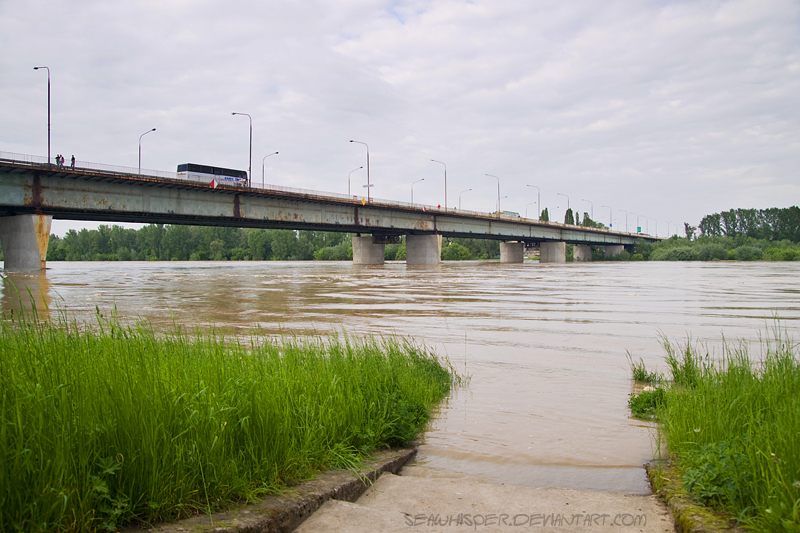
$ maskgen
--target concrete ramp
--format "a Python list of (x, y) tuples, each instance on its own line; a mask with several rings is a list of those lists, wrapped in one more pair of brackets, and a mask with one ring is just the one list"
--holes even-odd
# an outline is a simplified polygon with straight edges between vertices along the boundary
[(354, 503), (332, 500), (326, 503), (297, 529), (298, 533), (325, 532), (369, 532), (374, 531), (397, 532), (425, 531), (430, 532), (518, 531), (531, 530), (562, 533), (603, 531), (662, 532), (674, 531), (674, 523), (667, 509), (656, 497), (558, 489), (544, 489), (485, 483), (473, 478), (436, 478), (396, 475), (385, 473)]

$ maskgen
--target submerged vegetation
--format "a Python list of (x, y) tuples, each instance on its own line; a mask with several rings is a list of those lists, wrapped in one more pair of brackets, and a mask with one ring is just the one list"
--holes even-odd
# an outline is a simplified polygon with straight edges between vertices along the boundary
[(56, 324), (29, 317), (0, 320), (0, 515), (0, 531), (114, 531), (124, 522), (168, 520), (208, 511), (277, 491), (288, 483), (307, 478), (323, 468), (353, 466), (374, 448), (408, 444), (425, 427), (432, 407), (447, 394), (457, 378), (450, 367), (425, 348), (403, 339), (356, 339), (342, 334), (328, 339), (284, 337), (276, 340), (254, 335), (246, 345), (214, 331), (189, 334), (179, 328), (162, 334), (143, 323), (127, 327), (98, 315), (98, 322), (91, 328), (62, 319)]
[[(727, 512), (737, 520), (759, 531), (800, 531), (800, 359), (797, 347), (778, 332), (771, 341), (764, 341), (762, 358), (754, 360), (749, 356), (746, 345), (726, 346), (721, 360), (714, 359), (699, 344), (674, 347), (667, 339), (663, 340), (670, 380), (659, 382), (655, 389), (632, 396), (629, 404), (634, 414), (647, 419), (651, 413), (658, 422), (660, 437), (683, 475), (684, 486), (699, 502)], [(641, 410), (640, 406), (649, 402), (652, 410)]]

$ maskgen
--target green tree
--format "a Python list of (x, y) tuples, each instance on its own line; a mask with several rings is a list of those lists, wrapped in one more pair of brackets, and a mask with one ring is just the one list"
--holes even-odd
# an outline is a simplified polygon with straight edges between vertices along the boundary
[(549, 222), (549, 213), (547, 208), (545, 208), (542, 212), (540, 218), (541, 221)]
[(250, 256), (254, 260), (266, 260), (272, 258), (272, 250), (270, 238), (270, 235), (267, 230), (261, 229), (252, 229), (247, 234), (247, 246)]
[(565, 218), (565, 222), (563, 223), (570, 225), (574, 225), (575, 221), (573, 212), (571, 208), (566, 209)]
[(471, 252), (468, 248), (460, 244), (452, 242), (445, 246), (442, 247), (441, 256), (441, 260), (469, 260), (473, 259)]

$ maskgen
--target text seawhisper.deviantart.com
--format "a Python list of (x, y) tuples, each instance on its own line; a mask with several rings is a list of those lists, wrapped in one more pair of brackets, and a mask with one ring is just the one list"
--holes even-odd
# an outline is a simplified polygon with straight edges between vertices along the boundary
[(505, 513), (497, 513), (475, 514), (459, 513), (457, 514), (418, 514), (414, 515), (406, 514), (405, 519), (405, 524), (410, 527), (426, 526), (431, 527), (473, 527), (473, 528), (502, 526), (515, 527), (563, 527), (567, 526), (576, 527), (636, 527), (647, 526), (647, 514), (635, 515), (627, 513), (621, 514), (570, 514), (552, 513), (548, 514), (534, 513), (529, 514), (519, 513), (513, 515)]

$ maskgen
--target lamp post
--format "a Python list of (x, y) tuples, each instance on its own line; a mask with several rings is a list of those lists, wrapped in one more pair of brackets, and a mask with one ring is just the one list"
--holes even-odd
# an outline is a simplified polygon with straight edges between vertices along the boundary
[(588, 203), (590, 203), (591, 208), (590, 206), (591, 219), (594, 220), (593, 211), (593, 202), (583, 199), (581, 200)]
[(141, 140), (143, 136), (149, 133), (156, 131), (156, 128), (152, 128), (152, 129), (145, 132), (139, 137), (138, 152), (138, 172), (141, 176)]
[(416, 181), (411, 184), (411, 201), (412, 207), (414, 203), (413, 200), (413, 185), (419, 182), (424, 181), (424, 178), (423, 178)]
[[(570, 203), (569, 196), (565, 194), (561, 193), (557, 193), (557, 195), (561, 195), (566, 197), (567, 199), (567, 211), (571, 210), (570, 209)], [(566, 220), (566, 215), (565, 218)]]
[[(525, 185), (528, 187), (536, 188), (537, 190), (537, 220), (540, 220), (541, 213), (540, 196), (540, 189), (538, 186), (530, 185)], [(526, 219), (527, 217), (527, 211), (526, 213)]]
[(671, 237), (670, 236), (670, 223), (671, 225), (672, 221), (666, 221), (667, 223), (667, 238)]
[(363, 165), (351, 171), (350, 172), (348, 175), (348, 198), (350, 198), (351, 194), (351, 187), (350, 189), (351, 177), (352, 173), (356, 171), (364, 168)]
[(39, 67), (34, 67), (34, 70), (42, 69), (42, 68), (47, 70), (48, 82), (48, 164), (50, 164), (51, 150), (51, 117), (50, 80), (50, 71), (49, 67), (45, 66)]
[(465, 192), (471, 191), (472, 190), (471, 188), (460, 192), (459, 195), (459, 205), (458, 209), (461, 210), (461, 195)]
[(446, 164), (440, 161), (431, 159), (432, 162), (436, 162), (442, 164), (444, 167), (444, 202), (445, 212), (447, 209), (447, 194), (446, 173)]
[(367, 181), (367, 185), (366, 185), (368, 197), (368, 203), (370, 200), (370, 189), (371, 185), (370, 183), (369, 160), (369, 149), (367, 143), (360, 141), (350, 140), (351, 143), (356, 143), (365, 145), (366, 149), (366, 159)]
[(613, 226), (613, 212), (611, 207), (609, 206), (601, 205), (601, 207), (605, 207), (609, 209), (609, 228), (612, 228)]
[(232, 112), (232, 115), (239, 115), (248, 116), (250, 123), (250, 141), (249, 160), (248, 175), (249, 177), (248, 182), (248, 186), (252, 188), (252, 117), (246, 113), (242, 113)]
[(492, 175), (486, 174), (486, 176), (493, 177), (498, 180), (497, 181), (497, 213), (499, 217), (500, 211), (500, 194), (499, 177)]
[(617, 210), (626, 214), (625, 223), (625, 232), (628, 233), (629, 233), (628, 228), (628, 212), (624, 210)]
[(265, 188), (265, 159), (273, 155), (276, 155), (280, 152), (276, 152), (265, 155), (262, 159), (262, 189)]
[(539, 205), (536, 203), (538, 202), (531, 202), (525, 206), (525, 216), (526, 220), (528, 218), (527, 213), (528, 209), (527, 211), (528, 206), (535, 204)]
[(640, 231), (639, 220), (639, 215), (633, 212), (630, 212), (631, 215), (635, 215), (637, 218), (636, 226), (637, 228), (637, 235)]
[[(656, 236), (658, 236), (657, 225), (657, 219), (653, 218), (649, 218), (652, 219), (655, 223), (654, 227), (655, 235)], [(649, 230), (648, 233), (649, 235)]]

